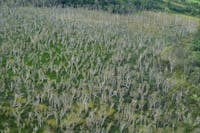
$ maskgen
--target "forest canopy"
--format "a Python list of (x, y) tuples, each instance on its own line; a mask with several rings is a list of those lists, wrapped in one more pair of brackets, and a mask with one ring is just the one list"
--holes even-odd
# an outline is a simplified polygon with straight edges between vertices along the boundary
[(195, 15), (199, 15), (200, 3), (200, 2), (191, 0), (141, 0), (8, 0), (2, 0), (0, 3), (1, 4), (5, 3), (11, 5), (23, 6), (27, 6), (32, 5), (38, 7), (44, 7), (59, 6), (63, 7), (63, 8), (68, 6), (73, 7), (86, 7), (90, 9), (98, 9), (109, 11), (115, 13), (131, 13), (135, 11), (142, 10), (150, 10), (169, 11), (188, 14)]

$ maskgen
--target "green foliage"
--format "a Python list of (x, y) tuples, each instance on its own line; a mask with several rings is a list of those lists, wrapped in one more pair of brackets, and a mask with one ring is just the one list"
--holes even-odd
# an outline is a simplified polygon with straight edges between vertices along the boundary
[(64, 8), (65, 7), (69, 6), (77, 8), (78, 7), (85, 7), (91, 9), (99, 9), (108, 11), (114, 13), (131, 13), (140, 10), (153, 10), (166, 11), (179, 13), (193, 15), (199, 15), (200, 13), (199, 8), (200, 10), (200, 4), (198, 1), (192, 0), (11, 0), (7, 1), (5, 0), (0, 3), (0, 5), (5, 4), (17, 6), (28, 6), (33, 5), (37, 7), (45, 7), (60, 6)]

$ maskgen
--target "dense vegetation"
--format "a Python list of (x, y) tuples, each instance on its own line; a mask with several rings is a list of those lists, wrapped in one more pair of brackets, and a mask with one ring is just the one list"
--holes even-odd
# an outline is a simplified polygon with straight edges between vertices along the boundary
[[(160, 132), (196, 133), (200, 132), (200, 40), (200, 19), (183, 15), (171, 14), (161, 12), (143, 11), (148, 10), (166, 11), (190, 14), (199, 16), (199, 1), (191, 0), (177, 0), (173, 1), (165, 0), (95, 0), (8, 0), (4, 0), (0, 2), (0, 132), (4, 133), (27, 132), (62, 132), (95, 132), (124, 133), (147, 132), (149, 133)], [(80, 7), (99, 10), (88, 10)], [(131, 14), (132, 11), (137, 11), (137, 13)], [(129, 13), (125, 15), (116, 13)], [(101, 11), (103, 9), (110, 12)]]
[(16, 0), (12, 0), (6, 1), (8, 0), (2, 0), (2, 3), (5, 3), (24, 6), (31, 5), (38, 6), (36, 7), (53, 6), (60, 6), (64, 7), (68, 6), (79, 7), (87, 7), (90, 9), (101, 9), (109, 11), (115, 13), (131, 13), (140, 10), (154, 10), (165, 11), (183, 13), (193, 15), (199, 15), (200, 13), (200, 1), (196, 0)]
[(0, 104), (0, 132), (7, 132), (117, 132), (199, 132), (200, 106), (200, 52), (199, 33), (198, 28), (199, 20), (191, 17), (172, 15), (168, 15), (164, 13), (142, 12), (136, 15), (123, 16), (115, 14), (115, 15), (103, 12), (91, 11), (80, 9), (44, 8), (24, 7), (10, 8), (3, 5), (0, 9)]

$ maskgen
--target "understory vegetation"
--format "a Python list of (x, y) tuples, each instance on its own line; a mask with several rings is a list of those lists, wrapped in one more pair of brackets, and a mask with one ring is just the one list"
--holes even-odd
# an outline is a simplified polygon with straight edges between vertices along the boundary
[(93, 11), (80, 8), (75, 9), (70, 7), (64, 8), (8, 7), (9, 6), (0, 6), (0, 132), (4, 133), (25, 132), (102, 132), (121, 133), (146, 132), (150, 133), (159, 132), (176, 132), (185, 133), (192, 132), (196, 133), (200, 131), (200, 44), (199, 35), (200, 37), (199, 19), (182, 15), (169, 14), (159, 12), (143, 11), (136, 14), (122, 15), (109, 13), (101, 11)]

